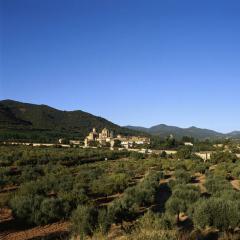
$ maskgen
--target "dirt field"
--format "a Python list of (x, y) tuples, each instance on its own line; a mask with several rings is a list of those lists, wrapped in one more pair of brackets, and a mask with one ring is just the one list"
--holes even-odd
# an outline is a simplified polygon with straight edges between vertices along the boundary
[(38, 237), (42, 237), (56, 234), (63, 234), (69, 231), (69, 222), (58, 222), (60, 223), (56, 223), (40, 227), (36, 227), (31, 229), (19, 231), (11, 232), (6, 232), (0, 233), (0, 239), (3, 240), (27, 240)]
[(239, 192), (240, 188), (240, 180), (232, 180), (231, 183), (234, 189), (238, 190)]

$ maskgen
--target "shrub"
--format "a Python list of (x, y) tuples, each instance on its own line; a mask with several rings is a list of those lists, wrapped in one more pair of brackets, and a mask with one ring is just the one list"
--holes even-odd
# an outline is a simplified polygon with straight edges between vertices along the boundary
[(110, 212), (114, 222), (117, 223), (122, 223), (123, 220), (128, 220), (134, 218), (138, 209), (143, 206), (147, 206), (153, 203), (154, 202), (159, 185), (159, 181), (161, 176), (162, 176), (162, 173), (157, 172), (155, 173), (149, 173), (142, 182), (140, 182), (137, 186), (128, 188), (125, 192), (123, 197), (120, 199), (115, 200), (109, 207)]
[(68, 212), (69, 212), (70, 208), (64, 201), (60, 199), (50, 198), (45, 198), (41, 203), (40, 209), (42, 216), (41, 222), (42, 224), (46, 224), (63, 219), (66, 217)]
[(137, 152), (131, 152), (130, 154), (130, 158), (134, 159), (135, 160), (145, 159), (144, 158), (144, 154)]
[(216, 164), (218, 164), (222, 162), (236, 162), (237, 160), (237, 156), (234, 154), (230, 152), (226, 151), (227, 152), (217, 152), (212, 154), (211, 157), (211, 163)]
[(134, 231), (128, 237), (129, 240), (177, 240), (177, 232), (173, 230), (172, 229), (175, 223), (172, 219), (172, 218), (164, 214), (164, 215), (155, 214), (150, 211), (146, 213), (145, 213), (143, 217), (141, 218), (140, 219), (136, 226)]
[(98, 213), (98, 227), (101, 233), (105, 235), (109, 230), (110, 229), (112, 220), (107, 210), (108, 209), (100, 209)]
[(240, 178), (240, 166), (238, 166), (234, 168), (232, 172), (232, 176), (236, 178)]
[(213, 196), (217, 198), (225, 199), (226, 200), (235, 201), (235, 200), (239, 201), (240, 199), (240, 192), (238, 191), (236, 191), (232, 188), (228, 189), (224, 189), (221, 191), (216, 192)]
[(227, 189), (232, 189), (232, 187), (230, 183), (225, 179), (221, 177), (211, 177), (207, 178), (205, 185), (206, 188), (208, 193), (213, 194), (217, 192), (220, 192)]
[(166, 151), (162, 151), (160, 154), (160, 157), (163, 158), (167, 158), (167, 154)]
[(71, 218), (72, 226), (72, 231), (75, 236), (78, 235), (80, 235), (81, 239), (88, 235), (92, 235), (97, 225), (97, 220), (96, 222), (97, 216), (97, 211), (94, 207), (82, 205), (80, 205), (73, 213)]
[(41, 169), (42, 168), (36, 167), (28, 166), (24, 168), (21, 175), (21, 181), (23, 182), (27, 181), (31, 181), (35, 180), (42, 175), (43, 175), (43, 173)]
[(10, 200), (9, 204), (13, 212), (14, 217), (31, 225), (35, 224), (36, 225), (47, 224), (56, 221), (60, 220), (66, 217), (70, 210), (68, 203), (60, 199), (50, 198), (46, 198), (42, 196), (38, 195), (23, 195), (17, 194)]
[(116, 173), (109, 176), (105, 176), (95, 180), (93, 180), (91, 188), (92, 192), (96, 194), (105, 195), (111, 195), (113, 194), (122, 192), (127, 188), (129, 180), (130, 180), (128, 175), (124, 173)]
[(188, 172), (184, 170), (179, 170), (175, 171), (175, 176), (177, 181), (181, 183), (185, 183), (185, 184), (190, 182), (191, 180), (191, 174)]
[(77, 206), (82, 204), (86, 204), (89, 199), (86, 193), (85, 189), (81, 188), (80, 189), (76, 188), (75, 188), (71, 191), (67, 191), (59, 192), (58, 196), (66, 202), (68, 202), (71, 207), (71, 209), (77, 208)]
[(134, 199), (132, 199), (129, 197), (128, 197), (124, 199), (125, 200), (120, 199), (113, 201), (113, 203), (109, 205), (108, 209), (110, 218), (114, 223), (118, 224), (120, 223), (121, 225), (124, 220), (129, 220), (133, 219), (136, 215), (136, 212), (134, 208)]
[(10, 201), (9, 203), (13, 213), (13, 216), (29, 224), (37, 224), (41, 223), (41, 220), (38, 219), (41, 218), (41, 213), (39, 209), (40, 209), (41, 203), (42, 202), (44, 198), (38, 195), (32, 196), (34, 195), (15, 195)]
[(183, 146), (181, 147), (180, 147), (176, 155), (177, 158), (180, 159), (190, 159), (192, 154), (192, 147), (190, 146)]
[(204, 163), (199, 163), (195, 166), (194, 171), (197, 172), (198, 172), (202, 174), (206, 174), (205, 173), (208, 168), (206, 164)]
[(162, 214), (158, 214), (151, 212), (153, 211), (149, 211), (145, 213), (143, 217), (141, 217), (139, 221), (139, 225), (146, 228), (152, 228), (158, 230), (169, 230), (173, 229), (176, 223), (172, 217), (173, 216), (166, 214), (168, 213)]
[(200, 197), (200, 193), (199, 188), (193, 186), (185, 185), (176, 185), (173, 190), (172, 195), (166, 204), (166, 210), (171, 214), (177, 215), (177, 221), (179, 221), (179, 215), (181, 212), (185, 212), (186, 213), (187, 211), (193, 203), (195, 203)]
[(214, 176), (219, 177), (224, 177), (225, 179), (229, 179), (230, 175), (232, 171), (235, 167), (235, 164), (231, 163), (221, 163), (217, 165), (214, 170)]
[(240, 217), (238, 206), (235, 201), (227, 201), (224, 199), (215, 198), (212, 198), (197, 202), (193, 216), (193, 220), (195, 227), (199, 227), (199, 228), (203, 229), (207, 227), (215, 227), (221, 231), (227, 231), (235, 228), (239, 225)]

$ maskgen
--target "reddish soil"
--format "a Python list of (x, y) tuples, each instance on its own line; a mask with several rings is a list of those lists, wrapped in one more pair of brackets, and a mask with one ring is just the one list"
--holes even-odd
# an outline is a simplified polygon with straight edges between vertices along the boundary
[(11, 210), (6, 208), (2, 208), (1, 210), (0, 208), (0, 223), (3, 222), (12, 220), (12, 214)]
[(240, 180), (232, 180), (231, 183), (234, 189), (238, 190), (239, 192), (240, 188)]
[(206, 191), (206, 189), (204, 185), (206, 181), (206, 176), (203, 174), (197, 174), (196, 176), (196, 180), (197, 182), (193, 184), (200, 187), (200, 189), (201, 193), (205, 193)]
[(0, 193), (2, 193), (11, 192), (16, 190), (20, 187), (16, 186), (8, 186), (2, 189), (0, 189)]
[(69, 232), (69, 222), (59, 222), (52, 224), (37, 227), (29, 229), (25, 229), (17, 223), (13, 219), (11, 210), (7, 208), (4, 208), (0, 209), (0, 240), (27, 240), (38, 237), (41, 237), (53, 234), (58, 234), (65, 233)]
[(33, 238), (39, 237), (43, 237), (48, 235), (55, 234), (60, 233), (58, 234), (69, 232), (69, 222), (57, 222), (59, 223), (50, 224), (45, 226), (41, 226), (26, 230), (14, 231), (15, 232), (12, 231), (8, 232), (8, 231), (0, 233), (0, 239), (3, 240), (29, 240)]

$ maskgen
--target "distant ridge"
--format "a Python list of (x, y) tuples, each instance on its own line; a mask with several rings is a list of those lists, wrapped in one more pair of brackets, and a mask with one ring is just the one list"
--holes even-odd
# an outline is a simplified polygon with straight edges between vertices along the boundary
[(184, 136), (188, 136), (193, 137), (198, 139), (202, 139), (231, 138), (240, 138), (240, 131), (236, 131), (226, 134), (207, 129), (198, 128), (193, 126), (188, 128), (182, 128), (174, 126), (169, 126), (164, 124), (160, 124), (149, 128), (147, 128), (136, 126), (126, 126), (126, 128), (133, 130), (146, 132), (147, 133), (153, 135), (159, 136), (166, 137), (172, 134), (173, 136), (177, 138), (181, 138)]
[(181, 138), (184, 136), (189, 136), (198, 139), (205, 139), (228, 138), (240, 139), (240, 131), (236, 131), (226, 134), (207, 129), (203, 129), (195, 127), (183, 128), (161, 124), (148, 128), (137, 126), (130, 126), (122, 127), (105, 119), (80, 110), (72, 111), (64, 111), (56, 109), (46, 105), (41, 105), (26, 103), (10, 100), (2, 100), (0, 103), (0, 141), (2, 136), (8, 136), (13, 139), (17, 138), (24, 139), (32, 139), (45, 141), (50, 138), (55, 140), (59, 137), (74, 137), (83, 139), (94, 126), (99, 130), (100, 130), (106, 127), (110, 130), (114, 131), (115, 134), (130, 135), (152, 135), (166, 137), (172, 134), (176, 138)]
[(26, 103), (19, 102), (11, 100), (4, 100), (0, 102), (0, 130), (3, 132), (10, 131), (16, 133), (16, 135), (23, 132), (33, 134), (35, 131), (35, 135), (40, 133), (44, 135), (46, 133), (52, 136), (59, 137), (63, 135), (71, 136), (75, 136), (83, 138), (87, 135), (92, 128), (95, 127), (100, 130), (106, 127), (110, 130), (114, 131), (116, 134), (131, 135), (137, 135), (142, 133), (119, 126), (101, 117), (98, 117), (86, 112), (80, 110), (74, 111), (63, 111), (50, 107), (46, 105), (41, 105)]

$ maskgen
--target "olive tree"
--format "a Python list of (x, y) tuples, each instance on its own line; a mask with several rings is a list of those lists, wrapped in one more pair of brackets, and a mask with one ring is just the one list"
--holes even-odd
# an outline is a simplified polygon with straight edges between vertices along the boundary
[(93, 207), (84, 205), (80, 205), (73, 213), (71, 218), (72, 226), (72, 231), (74, 235), (79, 235), (81, 239), (88, 235), (92, 235), (95, 229), (96, 229), (97, 223), (96, 218), (97, 220), (97, 210)]
[(175, 173), (176, 180), (181, 183), (185, 183), (185, 184), (190, 182), (191, 180), (191, 175), (188, 171), (184, 170), (176, 170)]
[(209, 198), (211, 199), (206, 199), (199, 202), (195, 205), (195, 209), (193, 214), (193, 218), (194, 226), (197, 228), (204, 229), (207, 227), (214, 227), (220, 230), (221, 231), (227, 232), (232, 229), (235, 229), (238, 225), (239, 227), (240, 219), (240, 214), (239, 212), (238, 205), (236, 202), (219, 198)]
[(176, 185), (173, 190), (172, 195), (169, 199), (166, 204), (166, 209), (169, 213), (177, 215), (177, 222), (179, 222), (179, 217), (181, 212), (182, 212), (186, 213), (190, 206), (197, 201), (200, 197), (200, 193), (199, 188), (193, 186), (185, 185)]
[(207, 192), (211, 194), (216, 194), (214, 193), (220, 192), (224, 190), (231, 189), (232, 187), (230, 183), (224, 178), (220, 177), (208, 177), (206, 181), (205, 186), (207, 190)]

